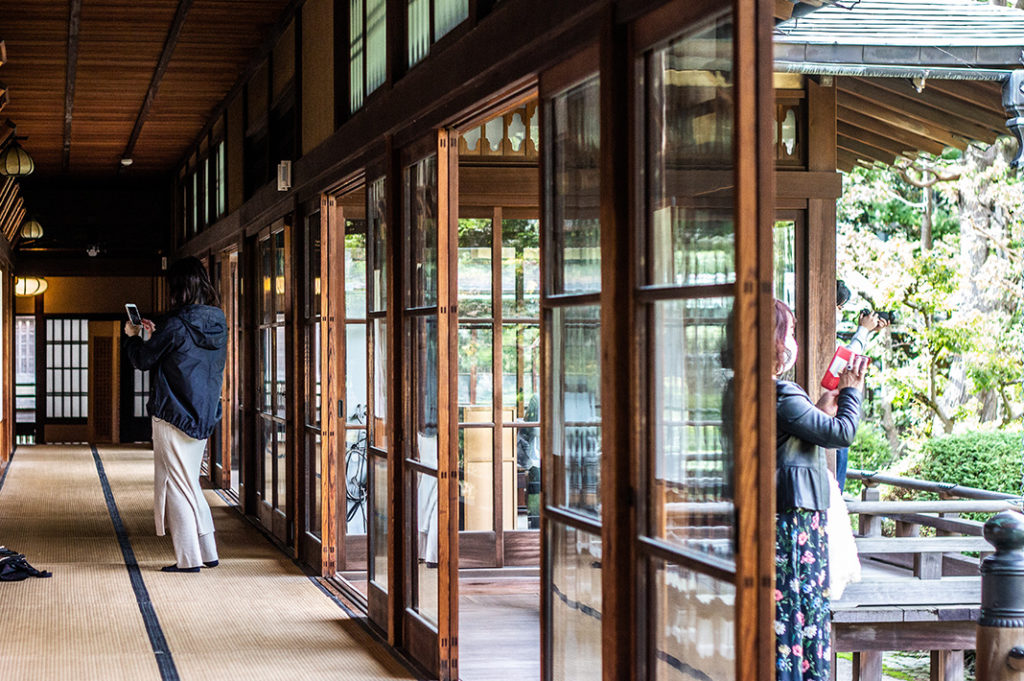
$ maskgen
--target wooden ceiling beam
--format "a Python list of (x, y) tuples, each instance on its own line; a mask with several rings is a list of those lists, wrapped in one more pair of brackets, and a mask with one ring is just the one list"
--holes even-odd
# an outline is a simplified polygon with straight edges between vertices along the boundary
[(16, 186), (13, 190), (5, 193), (0, 201), (0, 218), (8, 213), (18, 197), (18, 192)]
[(21, 212), (23, 213), (24, 202), (22, 197), (18, 197), (11, 206), (7, 207), (1, 215), (0, 213), (0, 224), (5, 226), (12, 218), (14, 216)]
[(150, 84), (135, 121), (133, 128), (121, 157), (123, 159), (131, 159), (141, 131), (151, 108), (180, 36), (193, 0), (180, 0), (170, 27), (160, 56), (151, 79)]
[(872, 130), (876, 133), (893, 140), (912, 149), (926, 152), (938, 155), (942, 153), (945, 145), (932, 139), (897, 127), (856, 110), (840, 105), (837, 109), (837, 119), (851, 124), (862, 129)]
[(851, 139), (860, 141), (897, 156), (901, 155), (906, 152), (917, 152), (912, 147), (867, 129), (842, 121), (837, 121), (837, 132)]
[(929, 125), (941, 125), (945, 129), (950, 129), (969, 139), (990, 142), (994, 141), (995, 134), (986, 127), (968, 119), (961, 118), (949, 111), (938, 111), (932, 107), (915, 100), (857, 79), (838, 79), (840, 92), (848, 92), (882, 106), (898, 114), (903, 114)]
[(17, 236), (19, 227), (26, 213), (25, 208), (21, 208), (12, 214), (8, 222), (4, 227), (3, 231), (4, 235), (10, 243), (14, 242)]
[(848, 173), (856, 164), (857, 159), (856, 155), (843, 149), (839, 148), (837, 151), (837, 163), (838, 169)]
[(885, 150), (876, 148), (863, 142), (849, 138), (843, 135), (837, 135), (837, 145), (840, 149), (844, 149), (853, 153), (860, 158), (865, 158), (878, 161), (888, 165), (892, 164), (896, 155), (890, 153)]
[(62, 170), (68, 172), (70, 165), (71, 133), (79, 48), (79, 38), (81, 19), (82, 0), (69, 0), (69, 15), (67, 41), (64, 108), (63, 129)]
[(989, 106), (973, 101), (968, 101), (948, 95), (933, 86), (936, 81), (927, 81), (923, 90), (919, 93), (908, 79), (893, 78), (858, 78), (852, 79), (871, 84), (878, 88), (913, 99), (934, 109), (938, 115), (950, 115), (979, 124), (989, 129), (994, 133), (1004, 134), (1008, 133), (1005, 123), (1007, 117), (1005, 113), (995, 114)]
[(969, 141), (937, 123), (920, 121), (910, 116), (887, 108), (878, 103), (849, 92), (841, 91), (837, 95), (837, 100), (840, 106), (858, 111), (884, 122), (892, 126), (932, 140), (944, 146), (964, 148)]
[(927, 80), (924, 88), (935, 90), (949, 96), (988, 110), (991, 114), (1002, 117), (1006, 115), (1002, 107), (1001, 93), (1002, 89), (1000, 84), (990, 82), (962, 80), (958, 81), (936, 80)]

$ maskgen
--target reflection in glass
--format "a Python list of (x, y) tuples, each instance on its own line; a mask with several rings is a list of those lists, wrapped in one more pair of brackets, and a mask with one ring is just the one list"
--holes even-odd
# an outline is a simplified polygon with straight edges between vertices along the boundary
[(539, 220), (504, 219), (502, 223), (502, 300), (503, 314), (506, 318), (513, 317), (522, 317), (535, 318), (539, 315), (539, 291), (540, 279), (539, 256)]
[(492, 221), (487, 219), (464, 219), (459, 219), (458, 284), (459, 318), (489, 318), (492, 314)]
[(728, 681), (735, 678), (735, 589), (733, 585), (687, 569), (658, 560), (652, 560), (654, 598), (652, 659), (648, 663), (655, 672), (653, 678), (659, 681), (689, 681), (695, 678)]
[(287, 403), (286, 390), (287, 369), (285, 333), (285, 325), (274, 326), (276, 363), (275, 368), (276, 382), (275, 380), (274, 389), (276, 405), (276, 415), (280, 418), (286, 418)]
[(438, 195), (437, 178), (437, 156), (433, 155), (407, 168), (405, 174), (406, 221), (408, 232), (409, 276), (408, 307), (436, 306), (438, 298), (438, 250), (437, 199)]
[(260, 330), (261, 343), (262, 373), (263, 413), (271, 413), (273, 406), (273, 336), (270, 328), (264, 328)]
[(346, 418), (351, 423), (365, 424), (366, 420), (367, 390), (367, 362), (366, 325), (362, 323), (350, 323), (345, 325), (346, 354), (345, 361), (345, 374), (346, 398), (344, 404)]
[(731, 298), (707, 298), (656, 302), (654, 308), (651, 377), (653, 392), (652, 410), (655, 421), (654, 479), (651, 500), (651, 534), (673, 544), (726, 559), (733, 557), (734, 515), (732, 484), (733, 460), (724, 430), (731, 427), (723, 410), (732, 372), (722, 365), (728, 342), (727, 326), (732, 307)]
[(650, 210), (650, 233), (647, 246), (649, 283), (660, 285), (699, 285), (735, 282), (733, 210), (733, 147), (732, 46), (730, 25), (723, 20), (649, 55), (647, 73), (648, 162), (647, 179)]
[(372, 496), (369, 507), (372, 514), (372, 523), (370, 539), (370, 551), (372, 558), (370, 579), (376, 583), (382, 590), (387, 591), (388, 569), (388, 503), (389, 499), (387, 478), (388, 474), (388, 463), (386, 458), (378, 456), (373, 456), (372, 483), (371, 490)]
[(261, 317), (263, 323), (270, 323), (273, 319), (273, 257), (272, 242), (270, 238), (260, 240), (259, 245), (261, 272)]
[(549, 194), (551, 198), (551, 232), (552, 260), (550, 289), (552, 294), (599, 292), (601, 283), (600, 234), (599, 208), (600, 204), (600, 128), (599, 79), (595, 76), (552, 99), (551, 107), (551, 170)]
[(287, 448), (286, 444), (287, 436), (287, 424), (283, 422), (276, 422), (276, 464), (277, 496), (275, 502), (275, 507), (283, 511), (287, 508), (288, 481), (289, 481), (288, 469), (286, 462), (286, 456)]
[(274, 463), (274, 439), (273, 422), (266, 418), (261, 418), (261, 435), (263, 454), (262, 478), (259, 487), (264, 501), (272, 503)]
[(796, 261), (795, 252), (795, 222), (791, 220), (779, 220), (774, 223), (773, 235), (774, 251), (773, 256), (774, 266), (773, 270), (775, 298), (784, 301), (791, 309), (796, 310), (796, 293), (795, 270)]
[(360, 319), (365, 318), (367, 307), (367, 247), (366, 224), (365, 220), (346, 220), (345, 251), (345, 314), (348, 319)]
[(344, 466), (346, 505), (346, 535), (365, 534), (367, 530), (368, 472), (367, 468), (366, 431), (362, 429), (350, 429), (345, 432), (345, 447)]
[(438, 339), (437, 316), (411, 317), (409, 323), (411, 337), (410, 341), (411, 355), (410, 377), (413, 391), (410, 397), (412, 404), (413, 430), (416, 434), (416, 440), (412, 452), (415, 459), (434, 468), (437, 464), (438, 401)]
[(321, 325), (319, 320), (309, 327), (308, 338), (309, 351), (308, 364), (308, 387), (306, 401), (306, 413), (307, 423), (319, 429), (321, 421), (321, 395), (322, 387), (321, 372), (322, 368), (321, 361)]
[(313, 502), (310, 506), (310, 517), (308, 521), (308, 528), (315, 537), (320, 538), (322, 534), (322, 523), (321, 519), (322, 509), (322, 485), (321, 437), (320, 433), (308, 433), (306, 437), (309, 441), (306, 448), (309, 453), (311, 465), (310, 495)]
[[(493, 529), (494, 523), (493, 491), (494, 467), (493, 459), (494, 453), (493, 428), (459, 428), (459, 455), (460, 477), (459, 493), (462, 516), (459, 529), (469, 531), (488, 531)], [(491, 420), (490, 409), (483, 412), (473, 412), (467, 415), (472, 419)]]
[(539, 422), (539, 410), (538, 406), (540, 382), (539, 368), (540, 334), (539, 324), (504, 324), (502, 328), (503, 404), (507, 407), (515, 407), (515, 421)]
[(507, 523), (504, 529), (531, 530), (539, 529), (540, 497), (541, 484), (540, 435), (540, 427), (509, 428), (505, 427), (505, 442), (514, 441), (515, 454), (516, 488), (516, 516), (513, 523)]
[(382, 311), (387, 309), (387, 237), (386, 210), (385, 179), (381, 177), (371, 183), (368, 188), (367, 199), (367, 206), (368, 218), (372, 243), (372, 298), (370, 306), (370, 311)]
[(373, 354), (373, 417), (369, 425), (371, 430), (371, 440), (374, 446), (382, 450), (387, 450), (388, 444), (386, 423), (387, 419), (388, 394), (387, 349), (387, 329), (386, 318), (375, 318), (370, 326), (373, 336), (372, 344)]
[(602, 555), (600, 537), (565, 526), (551, 523), (547, 545), (551, 547), (550, 621), (552, 678), (564, 681), (593, 681), (601, 678), (602, 670), (601, 604), (602, 596), (600, 567)]
[[(491, 408), (493, 401), (493, 333), (491, 323), (484, 324), (460, 324), (458, 334), (458, 401), (461, 413), (468, 406), (472, 406), (475, 411), (484, 411), (487, 415), (487, 421), (492, 421)], [(460, 414), (460, 421), (467, 420)]]
[[(430, 622), (436, 625), (438, 618), (438, 478), (418, 472), (414, 474), (414, 525), (418, 530), (415, 544), (417, 552), (417, 568), (414, 574), (414, 602), (417, 611)], [(422, 451), (431, 445), (421, 442), (419, 448)], [(433, 445), (436, 459), (436, 438)], [(417, 439), (424, 440), (423, 435), (417, 435)]]
[(285, 266), (285, 237), (283, 231), (279, 231), (271, 237), (274, 243), (274, 292), (275, 296), (274, 303), (276, 315), (276, 321), (283, 323), (284, 319), (286, 285)]
[(554, 308), (551, 312), (552, 374), (553, 379), (552, 430), (552, 463), (554, 467), (554, 503), (600, 519), (601, 416), (600, 411), (600, 306)]

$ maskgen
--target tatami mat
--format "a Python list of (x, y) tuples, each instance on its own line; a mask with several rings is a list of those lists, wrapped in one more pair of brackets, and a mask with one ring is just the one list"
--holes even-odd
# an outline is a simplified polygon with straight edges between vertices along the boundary
[[(196, 574), (167, 574), (157, 569), (174, 561), (170, 537), (154, 537), (152, 509), (152, 451), (112, 447), (99, 449), (103, 465), (149, 595), (181, 680), (270, 679), (290, 678), (362, 681), (416, 678), (304, 575), (300, 570), (213, 492), (205, 492), (213, 511), (222, 565)], [(0, 495), (0, 542), (25, 553), (37, 568), (54, 570), (54, 577), (0, 585), (0, 608), (8, 625), (0, 639), (0, 679), (161, 679), (104, 499), (91, 452), (85, 447), (23, 447), (19, 449)]]

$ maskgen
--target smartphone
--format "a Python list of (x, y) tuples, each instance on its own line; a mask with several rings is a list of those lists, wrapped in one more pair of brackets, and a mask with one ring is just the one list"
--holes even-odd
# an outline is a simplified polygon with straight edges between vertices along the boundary
[(132, 303), (127, 303), (125, 306), (130, 323), (136, 326), (142, 326), (142, 319), (136, 305)]
[(827, 390), (834, 390), (838, 388), (840, 375), (846, 368), (848, 364), (852, 363), (856, 357), (860, 357), (846, 347), (842, 346), (836, 350), (827, 370), (820, 384)]

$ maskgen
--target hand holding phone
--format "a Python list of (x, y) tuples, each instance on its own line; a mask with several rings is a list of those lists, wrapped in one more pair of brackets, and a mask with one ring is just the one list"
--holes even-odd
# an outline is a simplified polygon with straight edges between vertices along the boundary
[(822, 387), (830, 391), (838, 389), (840, 385), (840, 377), (848, 368), (856, 371), (861, 381), (871, 359), (861, 355), (855, 355), (848, 347), (838, 347), (821, 382)]

